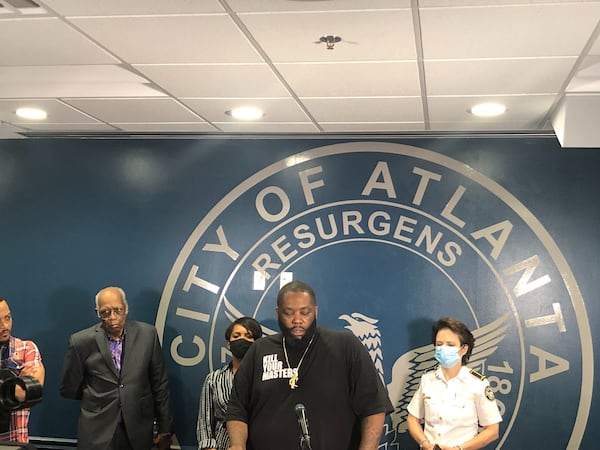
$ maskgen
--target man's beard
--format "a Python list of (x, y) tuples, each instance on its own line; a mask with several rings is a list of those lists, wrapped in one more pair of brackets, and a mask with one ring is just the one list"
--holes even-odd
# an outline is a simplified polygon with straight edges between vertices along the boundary
[(286, 346), (288, 350), (295, 352), (302, 351), (307, 347), (310, 341), (313, 337), (315, 333), (317, 324), (316, 317), (313, 321), (305, 331), (305, 334), (299, 339), (293, 335), (290, 331), (282, 322), (278, 317), (279, 327), (285, 339)]

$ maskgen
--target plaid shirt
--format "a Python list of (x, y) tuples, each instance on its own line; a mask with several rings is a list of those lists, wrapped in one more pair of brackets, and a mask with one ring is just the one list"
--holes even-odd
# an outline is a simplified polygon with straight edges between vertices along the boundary
[[(11, 336), (9, 343), (9, 359), (16, 364), (20, 367), (27, 362), (35, 361), (41, 365), (41, 355), (38, 348), (34, 342), (30, 341), (25, 341)], [(16, 441), (26, 443), (29, 441), (28, 430), (28, 423), (30, 412), (30, 407), (10, 412), (10, 421), (9, 432), (0, 434), (0, 441)], [(21, 369), (13, 370), (19, 377)], [(0, 365), (5, 368), (5, 361), (3, 360)]]

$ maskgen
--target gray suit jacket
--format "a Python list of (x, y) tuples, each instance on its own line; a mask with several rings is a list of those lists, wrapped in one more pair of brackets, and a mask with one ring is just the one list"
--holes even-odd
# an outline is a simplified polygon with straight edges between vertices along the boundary
[(84, 450), (105, 450), (109, 446), (118, 422), (122, 418), (130, 440), (134, 450), (148, 450), (152, 448), (153, 430), (153, 421), (156, 417), (159, 433), (172, 432), (172, 421), (169, 396), (168, 378), (156, 330), (152, 325), (128, 320), (125, 326), (125, 338), (120, 372), (115, 368), (111, 355), (106, 334), (100, 324), (75, 333), (70, 337), (59, 391), (63, 397), (81, 400), (81, 404), (78, 431), (78, 448)]

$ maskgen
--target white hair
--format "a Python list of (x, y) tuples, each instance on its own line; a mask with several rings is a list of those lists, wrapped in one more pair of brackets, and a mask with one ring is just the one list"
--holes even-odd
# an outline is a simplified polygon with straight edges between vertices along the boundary
[(122, 288), (114, 286), (109, 286), (102, 289), (96, 294), (95, 298), (95, 302), (96, 310), (98, 310), (99, 304), (99, 296), (101, 292), (107, 289), (112, 289), (117, 290), (120, 294), (122, 298), (125, 308), (125, 312), (127, 315), (128, 311), (128, 304), (124, 290)]

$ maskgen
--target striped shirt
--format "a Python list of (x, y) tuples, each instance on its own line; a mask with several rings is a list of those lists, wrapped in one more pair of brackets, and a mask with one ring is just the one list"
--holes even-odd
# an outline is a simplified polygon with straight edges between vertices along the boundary
[[(25, 341), (11, 336), (8, 345), (8, 361), (2, 360), (2, 367), (11, 367), (16, 375), (20, 377), (20, 372), (23, 365), (28, 362), (33, 361), (42, 365), (41, 355), (38, 348), (34, 342), (27, 340)], [(30, 412), (30, 408), (24, 408), (22, 409), (10, 412), (10, 418), (9, 431), (0, 434), (0, 441), (16, 441), (24, 443), (29, 442), (28, 429), (28, 423)], [(14, 369), (15, 365), (18, 368)]]
[(219, 450), (227, 450), (230, 445), (229, 437), (226, 428), (225, 417), (234, 379), (232, 365), (229, 364), (208, 374), (204, 382), (201, 395), (197, 425), (197, 432), (198, 446), (199, 450), (209, 448), (215, 448)]

